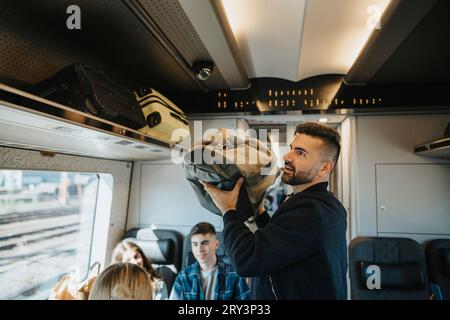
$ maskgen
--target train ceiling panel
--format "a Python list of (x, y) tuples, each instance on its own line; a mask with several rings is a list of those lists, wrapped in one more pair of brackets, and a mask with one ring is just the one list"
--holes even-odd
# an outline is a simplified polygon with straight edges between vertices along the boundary
[[(293, 110), (311, 112), (334, 112), (340, 109), (350, 110), (362, 106), (387, 110), (392, 107), (415, 108), (434, 107), (433, 111), (449, 109), (449, 98), (444, 94), (450, 82), (450, 52), (448, 39), (450, 35), (449, 2), (445, 0), (279, 0), (123, 0), (119, 1), (97, 0), (57, 0), (20, 2), (0, 0), (0, 82), (21, 89), (38, 82), (72, 63), (79, 62), (92, 65), (109, 74), (118, 82), (131, 89), (141, 85), (153, 87), (175, 101), (186, 113), (265, 112), (278, 113)], [(216, 65), (210, 79), (201, 82), (196, 77), (191, 65), (200, 60), (211, 60)], [(81, 13), (81, 30), (70, 30), (66, 27), (67, 7), (74, 4), (80, 7)], [(287, 93), (306, 88), (315, 92), (309, 97), (300, 97), (278, 100), (269, 95), (269, 90)], [(218, 95), (228, 92), (229, 99), (226, 112)], [(377, 14), (382, 17), (377, 29)]]
[[(166, 44), (157, 34), (157, 26), (150, 30), (148, 25), (143, 23), (142, 18), (145, 12), (140, 17), (133, 8), (144, 8), (149, 6), (144, 0), (142, 5), (131, 1), (84, 0), (72, 1), (61, 0), (39, 1), (31, 0), (24, 4), (20, 2), (0, 0), (0, 32), (2, 40), (0, 44), (0, 82), (20, 87), (36, 83), (72, 63), (79, 62), (92, 65), (101, 70), (105, 71), (124, 85), (133, 88), (143, 84), (159, 88), (162, 92), (191, 91), (208, 91), (207, 84), (198, 82), (188, 65), (180, 65), (191, 58), (209, 58), (200, 41), (194, 47), (198, 50), (185, 60), (179, 61), (169, 54)], [(77, 4), (81, 10), (81, 30), (69, 30), (66, 26), (66, 21), (69, 16), (66, 12), (68, 5)], [(212, 88), (227, 86), (218, 70), (210, 81)], [(166, 6), (166, 10), (172, 9)]]
[[(435, 5), (431, 8), (415, 28), (369, 81), (369, 83), (377, 84), (396, 83), (450, 83), (450, 1), (440, 0), (442, 1), (434, 1)], [(428, 5), (433, 4), (433, 1), (426, 1)]]

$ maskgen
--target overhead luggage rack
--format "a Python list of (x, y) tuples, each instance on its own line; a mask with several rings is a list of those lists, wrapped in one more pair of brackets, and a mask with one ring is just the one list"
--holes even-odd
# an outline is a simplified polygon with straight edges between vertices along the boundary
[(437, 140), (427, 143), (416, 146), (414, 150), (417, 155), (430, 157), (437, 158), (450, 159), (450, 137), (445, 138)]
[(0, 145), (80, 155), (111, 159), (126, 160), (161, 160), (170, 158), (171, 145), (167, 143), (135, 130), (65, 106), (8, 86), (0, 83)]

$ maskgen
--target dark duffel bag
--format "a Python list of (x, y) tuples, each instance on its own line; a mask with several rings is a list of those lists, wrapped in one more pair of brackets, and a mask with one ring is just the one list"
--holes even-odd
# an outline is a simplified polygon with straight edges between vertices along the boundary
[(71, 64), (54, 75), (31, 87), (30, 91), (34, 94), (61, 104), (99, 117), (110, 121), (136, 130), (146, 126), (145, 118), (138, 103), (135, 98), (134, 93), (116, 83), (103, 72), (81, 64)]
[[(204, 141), (200, 144), (195, 145), (191, 150), (184, 155), (184, 168), (185, 176), (192, 187), (202, 207), (217, 215), (222, 215), (209, 195), (204, 189), (199, 180), (210, 183), (223, 190), (229, 191), (233, 189), (240, 176), (245, 178), (244, 183), (241, 188), (237, 206), (240, 220), (244, 221), (257, 216), (259, 207), (263, 200), (267, 189), (274, 183), (280, 172), (277, 166), (277, 159), (274, 153), (261, 141), (251, 138), (242, 139), (236, 136), (227, 134), (225, 129), (221, 129), (219, 138), (212, 141)], [(223, 159), (218, 163), (211, 163), (203, 158), (205, 152), (215, 155), (216, 159)], [(255, 156), (255, 162), (249, 161), (249, 156), (253, 151)]]

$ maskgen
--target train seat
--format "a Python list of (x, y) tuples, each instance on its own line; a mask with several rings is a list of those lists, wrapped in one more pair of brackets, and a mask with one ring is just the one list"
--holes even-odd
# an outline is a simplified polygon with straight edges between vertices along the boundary
[(435, 293), (436, 299), (450, 300), (450, 239), (436, 239), (428, 242), (425, 249), (428, 271), (428, 275), (430, 283), (431, 284), (438, 286), (439, 293)]
[(152, 262), (153, 267), (157, 270), (166, 284), (169, 295), (176, 276), (181, 267), (181, 261), (183, 237), (179, 232), (173, 230), (159, 229), (154, 230), (149, 228), (135, 228), (126, 232), (125, 236), (123, 238), (131, 241), (141, 247), (144, 253)]
[[(351, 241), (349, 247), (349, 272), (351, 287), (351, 298), (356, 300), (401, 299), (406, 299), (417, 300), (428, 299), (430, 295), (426, 270), (426, 265), (424, 253), (420, 244), (413, 240), (408, 238), (357, 237)], [(378, 285), (373, 286), (376, 282), (376, 272), (379, 272)]]

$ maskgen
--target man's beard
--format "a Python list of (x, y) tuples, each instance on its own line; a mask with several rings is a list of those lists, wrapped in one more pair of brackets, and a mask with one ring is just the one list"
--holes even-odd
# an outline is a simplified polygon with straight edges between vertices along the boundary
[(312, 182), (313, 180), (316, 176), (320, 168), (320, 164), (307, 171), (298, 171), (300, 172), (295, 171), (295, 168), (288, 163), (284, 163), (288, 168), (294, 170), (289, 174), (283, 173), (281, 180), (284, 183), (292, 186), (306, 184)]

